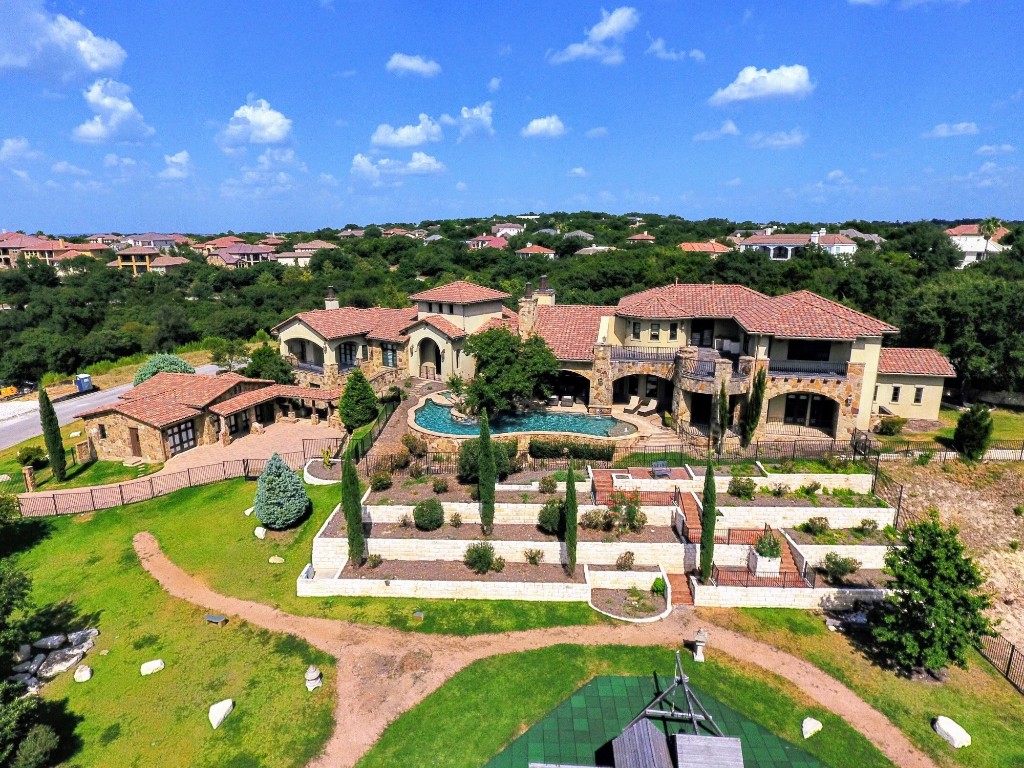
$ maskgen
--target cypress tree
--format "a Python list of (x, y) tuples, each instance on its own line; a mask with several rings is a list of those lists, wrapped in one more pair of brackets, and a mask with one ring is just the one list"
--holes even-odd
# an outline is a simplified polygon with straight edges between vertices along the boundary
[(365, 540), (362, 523), (362, 512), (360, 500), (360, 490), (358, 478), (354, 465), (350, 457), (346, 456), (343, 463), (342, 480), (342, 509), (344, 513), (346, 522), (350, 561), (360, 565), (365, 561)]
[(741, 439), (743, 447), (747, 447), (751, 442), (756, 431), (762, 410), (766, 388), (767, 379), (765, 368), (759, 367), (753, 379), (752, 387), (743, 417)]
[(371, 422), (377, 417), (379, 409), (377, 397), (361, 369), (356, 368), (347, 378), (342, 396), (339, 402), (339, 415), (348, 433)]
[(494, 450), (490, 436), (488, 419), (486, 411), (481, 411), (480, 420), (480, 426), (481, 430), (479, 448), (479, 493), (481, 505), (481, 522), (484, 533), (488, 534), (492, 531), (495, 509), (495, 498), (496, 468), (494, 456)]
[(709, 457), (706, 469), (702, 503), (703, 507), (701, 522), (700, 577), (702, 582), (707, 583), (711, 577), (714, 557), (714, 544), (717, 513), (716, 504), (717, 504), (714, 469)]
[(719, 430), (717, 450), (720, 455), (724, 448), (730, 413), (729, 408), (729, 399), (724, 381), (721, 386), (718, 398), (718, 426)]
[(53, 478), (58, 482), (62, 482), (66, 475), (66, 457), (61, 435), (58, 419), (50, 399), (44, 388), (40, 386), (38, 401), (42, 430)]
[(574, 575), (576, 565), (578, 529), (578, 506), (574, 472), (570, 461), (567, 473), (565, 503), (564, 538), (566, 549), (566, 566), (570, 575)]

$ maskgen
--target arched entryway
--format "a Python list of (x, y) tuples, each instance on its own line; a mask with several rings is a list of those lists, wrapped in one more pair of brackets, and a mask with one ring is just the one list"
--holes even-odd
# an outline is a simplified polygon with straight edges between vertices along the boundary
[(778, 395), (768, 400), (767, 415), (767, 426), (770, 431), (784, 433), (788, 431), (799, 432), (806, 430), (817, 430), (830, 437), (835, 436), (840, 404), (828, 396), (816, 393), (798, 391)]
[(571, 397), (575, 403), (590, 405), (590, 381), (583, 375), (573, 371), (559, 370), (552, 381), (552, 393), (559, 398), (560, 403), (562, 397)]
[(433, 339), (425, 338), (420, 341), (418, 348), (419, 372), (420, 378), (433, 379), (440, 379), (442, 375), (442, 353), (437, 343)]
[(657, 403), (658, 412), (671, 411), (673, 398), (674, 386), (670, 380), (653, 374), (631, 374), (618, 379), (613, 382), (613, 404), (626, 404), (631, 402), (634, 397), (638, 397), (641, 402), (652, 400)]

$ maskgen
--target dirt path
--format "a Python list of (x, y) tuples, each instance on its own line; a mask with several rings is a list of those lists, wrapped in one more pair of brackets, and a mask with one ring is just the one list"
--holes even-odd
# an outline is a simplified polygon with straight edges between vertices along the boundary
[[(696, 621), (691, 612), (678, 611), (664, 621), (649, 625), (603, 625), (530, 630), (522, 632), (468, 637), (411, 634), (389, 628), (287, 614), (269, 606), (221, 595), (179, 568), (163, 554), (156, 539), (148, 531), (137, 534), (132, 542), (144, 568), (173, 596), (217, 612), (238, 617), (267, 629), (297, 636), (337, 658), (336, 712), (346, 712), (344, 728), (339, 721), (321, 756), (309, 768), (349, 768), (377, 741), (387, 725), (419, 702), (470, 663), (486, 657), (562, 644), (593, 645), (613, 644), (678, 646), (683, 638), (692, 636)], [(838, 682), (806, 662), (721, 627), (712, 632), (712, 652), (721, 652), (752, 663), (791, 681), (814, 701), (845, 719), (901, 768), (936, 768), (936, 763), (915, 747), (888, 719)]]

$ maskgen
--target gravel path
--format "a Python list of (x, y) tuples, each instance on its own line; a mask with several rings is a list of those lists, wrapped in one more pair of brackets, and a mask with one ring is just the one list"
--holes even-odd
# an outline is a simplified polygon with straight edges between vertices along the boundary
[[(677, 610), (664, 621), (649, 625), (628, 624), (563, 627), (502, 634), (461, 637), (411, 634), (385, 627), (290, 615), (267, 605), (221, 595), (170, 562), (150, 532), (136, 534), (133, 544), (143, 566), (170, 595), (216, 612), (238, 617), (269, 630), (295, 635), (337, 658), (336, 712), (344, 712), (322, 754), (310, 764), (310, 768), (349, 768), (374, 744), (388, 724), (429, 695), (460, 670), (481, 658), (562, 644), (593, 645), (615, 644), (678, 647), (681, 639), (691, 637), (697, 623), (692, 612)], [(937, 768), (936, 764), (916, 747), (884, 716), (843, 685), (806, 662), (742, 635), (717, 627), (712, 632), (711, 652), (731, 655), (786, 678), (817, 703), (840, 716), (902, 768)]]

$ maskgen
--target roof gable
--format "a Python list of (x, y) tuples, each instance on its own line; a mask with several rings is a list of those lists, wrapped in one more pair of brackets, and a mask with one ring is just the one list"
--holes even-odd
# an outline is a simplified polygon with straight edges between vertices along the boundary
[(948, 359), (935, 349), (927, 348), (881, 348), (878, 370), (880, 374), (892, 374), (934, 376), (951, 378), (956, 376), (956, 371)]
[(458, 304), (468, 304), (492, 301), (501, 301), (511, 297), (507, 293), (488, 288), (464, 280), (460, 280), (417, 293), (409, 297), (411, 301), (437, 301)]

